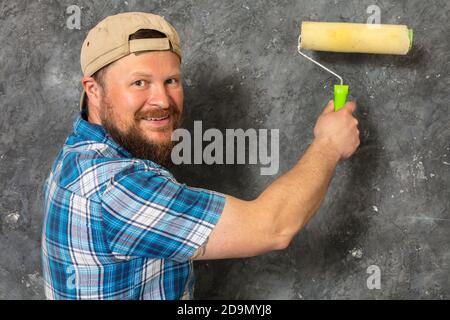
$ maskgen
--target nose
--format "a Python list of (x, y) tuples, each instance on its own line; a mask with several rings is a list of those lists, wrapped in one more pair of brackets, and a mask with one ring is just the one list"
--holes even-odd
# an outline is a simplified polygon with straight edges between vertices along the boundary
[(164, 84), (154, 84), (151, 89), (151, 93), (149, 99), (149, 103), (150, 105), (158, 107), (162, 109), (168, 109), (171, 103), (171, 98), (168, 94), (167, 90)]

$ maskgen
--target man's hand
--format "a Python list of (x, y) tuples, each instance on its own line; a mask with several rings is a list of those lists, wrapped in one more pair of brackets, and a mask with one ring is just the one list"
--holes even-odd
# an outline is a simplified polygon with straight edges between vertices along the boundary
[(356, 108), (356, 103), (352, 101), (347, 103), (342, 109), (337, 112), (334, 112), (334, 104), (332, 99), (328, 104), (323, 112), (317, 120), (314, 130), (314, 135), (316, 140), (325, 142), (329, 147), (334, 149), (338, 153), (340, 161), (349, 158), (357, 149), (360, 143), (358, 125), (358, 120), (352, 115)]

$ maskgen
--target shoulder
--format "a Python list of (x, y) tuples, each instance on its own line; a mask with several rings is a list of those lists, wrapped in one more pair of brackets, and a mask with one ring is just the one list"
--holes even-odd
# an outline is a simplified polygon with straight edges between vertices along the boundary
[(51, 173), (52, 179), (61, 187), (69, 190), (83, 197), (90, 198), (94, 200), (100, 200), (102, 194), (112, 181), (118, 181), (125, 178), (129, 179), (135, 177), (162, 176), (175, 181), (170, 172), (155, 164), (150, 161), (125, 157), (116, 150), (106, 143), (94, 141), (82, 141), (70, 140), (70, 136), (59, 154)]

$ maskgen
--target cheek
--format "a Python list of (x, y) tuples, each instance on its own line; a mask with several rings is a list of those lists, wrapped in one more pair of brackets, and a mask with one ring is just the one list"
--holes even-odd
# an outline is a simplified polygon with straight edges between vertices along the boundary
[(124, 90), (118, 94), (120, 95), (118, 98), (121, 103), (124, 107), (128, 107), (130, 109), (138, 108), (140, 106), (145, 102), (146, 96), (141, 92), (133, 92), (125, 90)]
[(182, 111), (183, 107), (183, 101), (184, 99), (183, 90), (179, 90), (181, 91), (174, 92), (172, 95), (172, 98), (179, 110)]
[(110, 98), (115, 108), (116, 117), (122, 119), (122, 121), (129, 124), (134, 122), (137, 111), (145, 104), (146, 99), (144, 95), (140, 94), (127, 92), (126, 90), (116, 90), (114, 94)]

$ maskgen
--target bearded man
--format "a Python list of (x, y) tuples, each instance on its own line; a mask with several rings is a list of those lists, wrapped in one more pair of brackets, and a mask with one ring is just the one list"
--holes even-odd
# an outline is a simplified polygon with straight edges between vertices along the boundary
[(197, 259), (218, 259), (248, 257), (286, 248), (319, 208), (338, 162), (351, 156), (359, 145), (358, 121), (352, 116), (356, 106), (352, 101), (338, 112), (333, 112), (333, 101), (329, 103), (317, 121), (314, 131), (314, 141), (292, 169), (276, 180), (254, 200), (246, 201), (210, 190), (190, 187), (177, 181), (169, 171), (173, 131), (180, 125), (183, 108), (183, 90), (181, 72), (182, 53), (178, 33), (164, 18), (150, 13), (130, 12), (107, 17), (88, 33), (81, 50), (81, 62), (83, 91), (80, 104), (81, 111), (74, 123), (73, 130), (56, 158), (44, 186), (45, 215), (42, 239), (42, 259), (46, 298), (52, 299), (193, 299), (194, 280), (192, 260)]

